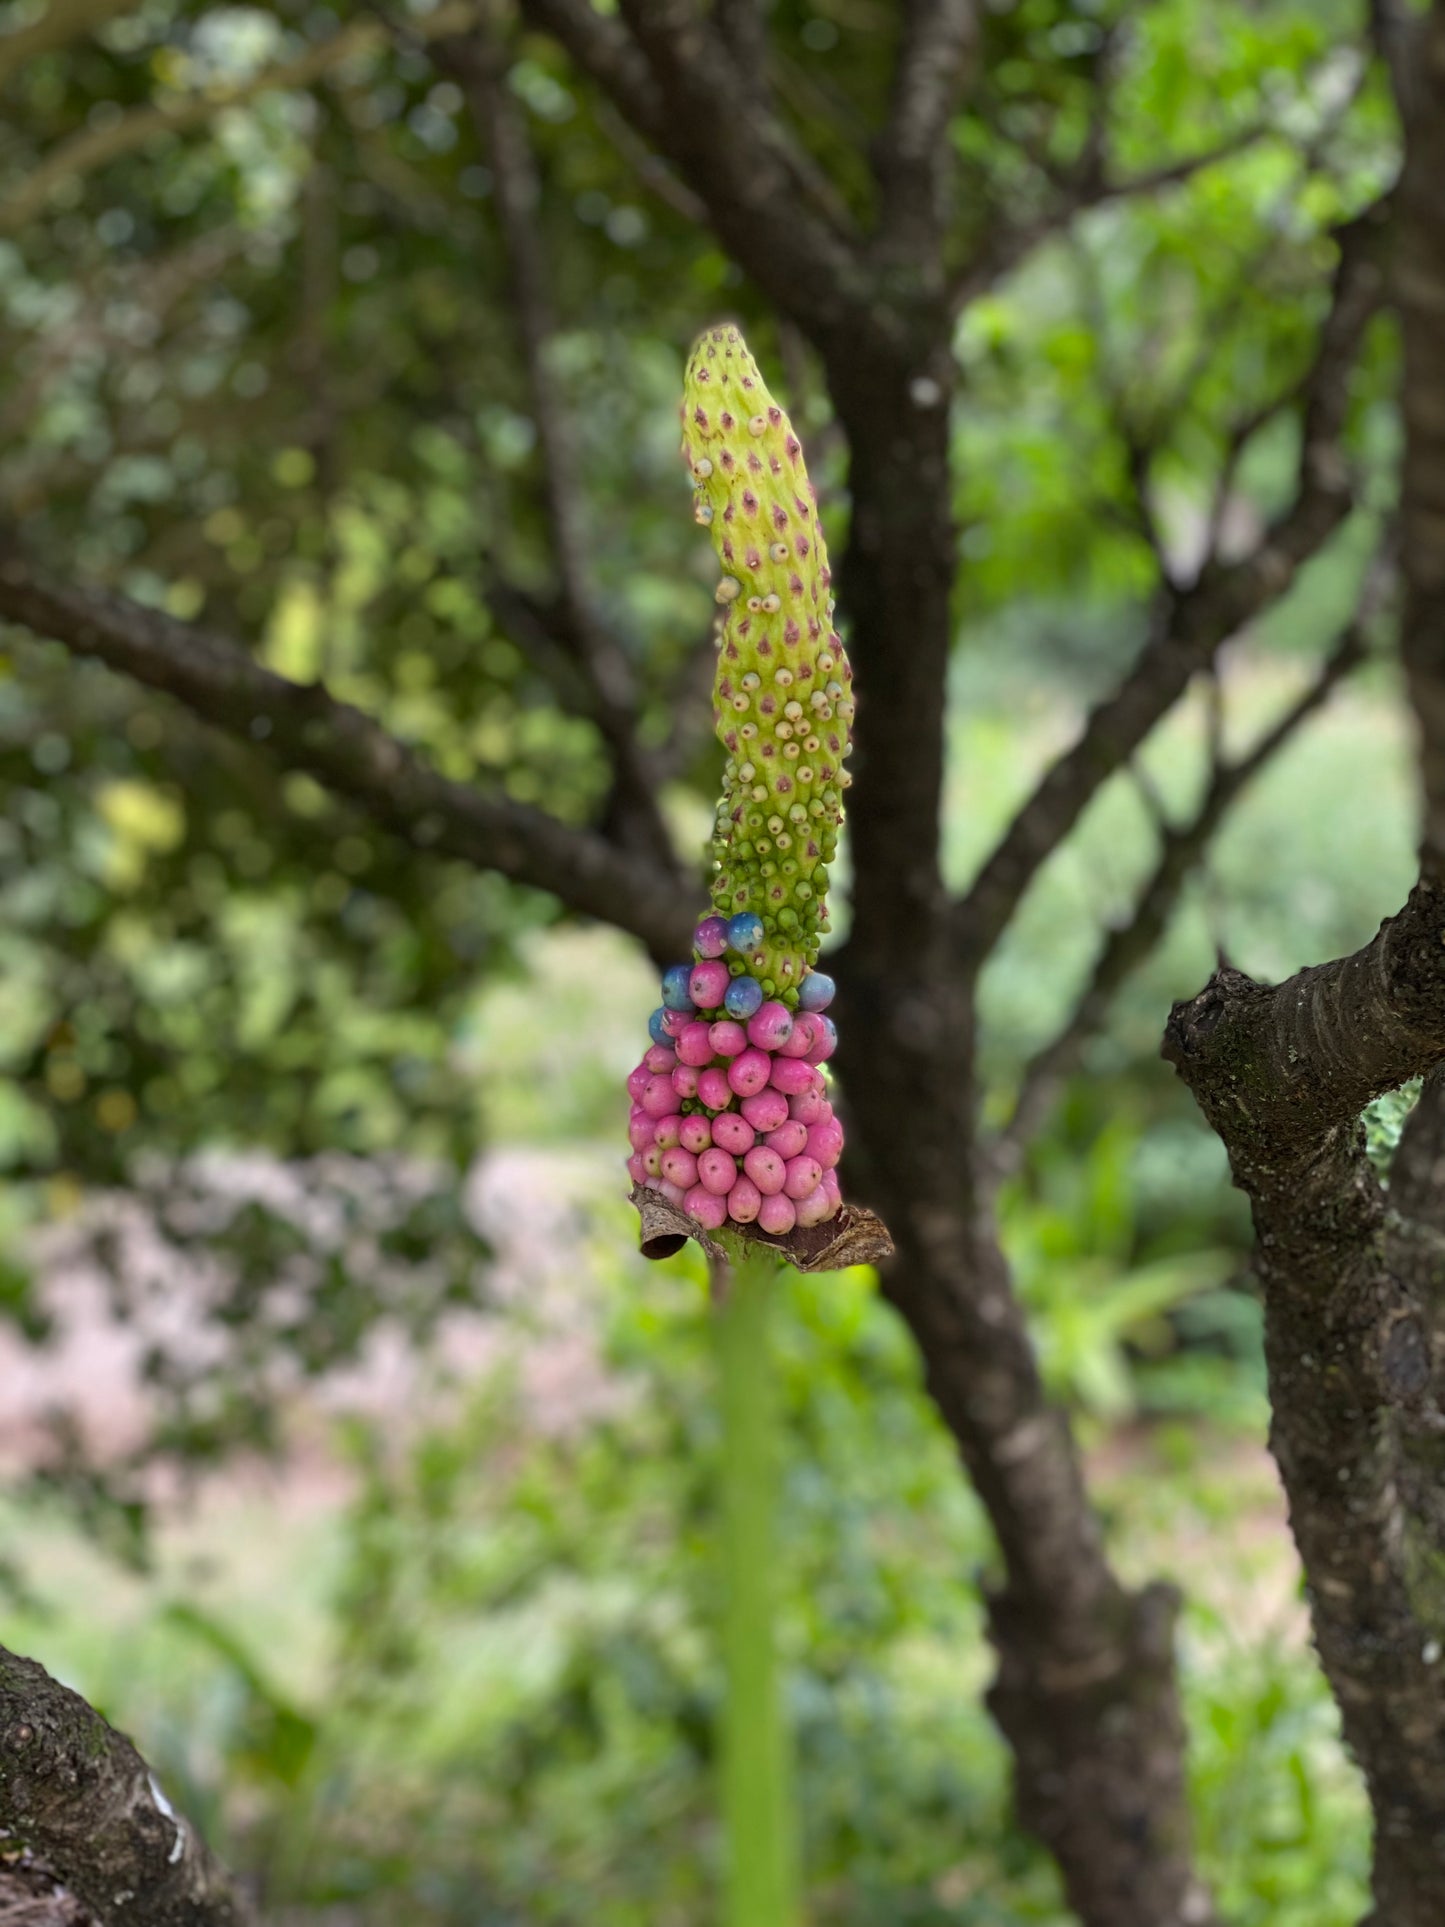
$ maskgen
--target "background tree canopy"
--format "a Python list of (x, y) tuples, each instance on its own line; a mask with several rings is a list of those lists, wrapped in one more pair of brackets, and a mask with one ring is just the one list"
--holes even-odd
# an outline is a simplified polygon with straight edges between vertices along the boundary
[[(1429, 194), (1401, 190), (1403, 76), (1416, 68), (1425, 183), (1439, 12), (1269, 0), (908, 0), (529, 0), (365, 8), (10, 0), (0, 14), (0, 1298), (7, 1496), (0, 1629), (126, 1729), (272, 1922), (695, 1923), (716, 1891), (709, 1484), (715, 1451), (700, 1266), (643, 1267), (622, 1201), (623, 1081), (652, 1000), (648, 969), (687, 943), (722, 761), (709, 718), (714, 563), (688, 512), (674, 415), (686, 348), (705, 323), (736, 316), (808, 444), (860, 684), (858, 779), (834, 912), (852, 1193), (885, 1209), (901, 1254), (889, 1273), (792, 1280), (781, 1340), (789, 1443), (783, 1624), (814, 1923), (1326, 1926), (1438, 1919), (1445, 1719), (1431, 1669), (1366, 1675), (1317, 1627), (1331, 1679), (1383, 1722), (1349, 1731), (1385, 1840), (1400, 1813), (1410, 1850), (1371, 1861), (1371, 1806), (1316, 1657), (1274, 1468), (1252, 1233), (1213, 1124), (1253, 1197), (1276, 1320), (1299, 1241), (1259, 1171), (1323, 1172), (1313, 1146), (1237, 1141), (1203, 1041), (1172, 1031), (1207, 1121), (1158, 1054), (1165, 1016), (1224, 960), (1264, 983), (1363, 945), (1416, 884), (1416, 768), (1395, 650), (1401, 562), (1431, 789), (1426, 523), (1397, 508), (1426, 471), (1428, 357), (1415, 349), (1403, 419), (1400, 255), (1428, 282)], [(1398, 1594), (1350, 1592), (1351, 1624), (1439, 1657), (1434, 1476), (1386, 1357), (1383, 1401), (1339, 1475), (1396, 1487), (1398, 1429), (1412, 1545)], [(1337, 1101), (1308, 1093), (1323, 1131), (1445, 1055), (1438, 993)], [(108, 1920), (65, 1850), (15, 1825), (38, 1910), (48, 1868)], [(1367, 1110), (1370, 1157), (1384, 1173), (1414, 1099), (1417, 1084)], [(1282, 1383), (1275, 1350), (1276, 1438), (1314, 1418), (1337, 1393)], [(1428, 1732), (1395, 1758), (1402, 1704), (1429, 1702)], [(1339, 1069), (1324, 1021), (1301, 1048), (1326, 1085)], [(1339, 1317), (1369, 1356), (1384, 1299)], [(1331, 1165), (1323, 1216), (1367, 1181)], [(1318, 1545), (1354, 1527), (1321, 1501)]]

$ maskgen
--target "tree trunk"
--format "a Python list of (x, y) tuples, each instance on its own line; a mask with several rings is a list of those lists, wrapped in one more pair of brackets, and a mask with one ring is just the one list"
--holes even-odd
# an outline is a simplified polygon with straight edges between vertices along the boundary
[(1445, 1914), (1445, 1360), (1445, 1214), (1438, 1177), (1445, 1173), (1445, 1111), (1438, 1086), (1410, 1122), (1391, 1192), (1384, 1192), (1367, 1157), (1358, 1115), (1369, 1098), (1445, 1060), (1445, 887), (1428, 879), (1362, 952), (1271, 989), (1228, 969), (1171, 1015), (1164, 1048), (1228, 1149), (1235, 1181), (1251, 1198), (1264, 1300), (1274, 1452), (1288, 1497), (1291, 1526), (1305, 1571), (1316, 1645), (1340, 1706), (1345, 1737), (1365, 1776), (1375, 1817), (1374, 1889), (1378, 1927), (1435, 1927)]
[(987, 1602), (999, 1667), (989, 1703), (1013, 1750), (1019, 1816), (1058, 1858), (1070, 1900), (1087, 1927), (1195, 1927), (1214, 1918), (1211, 1900), (1194, 1875), (1184, 1777), (1184, 1736), (1171, 1645), (1177, 1601), (1167, 1586), (1129, 1594), (1110, 1571), (1065, 1416), (1047, 1402), (1029, 1335), (996, 1234), (978, 1147), (974, 1067), (975, 979), (956, 948), (938, 857), (954, 552), (948, 450), (952, 372), (943, 318), (935, 316), (915, 357), (888, 370), (847, 360), (829, 371), (851, 450), (852, 529), (839, 583), (862, 715), (850, 821), (855, 871), (853, 932), (839, 960), (841, 1066), (849, 1106), (850, 1182), (882, 1212), (899, 1250), (883, 1285), (923, 1352), (926, 1381), (992, 1521), (1003, 1560), (1005, 1583)]
[(100, 1923), (127, 1922), (129, 1927), (247, 1927), (251, 1910), (189, 1824), (173, 1811), (149, 1769), (128, 1738), (111, 1728), (81, 1697), (52, 1679), (39, 1664), (0, 1649), (0, 1835), (18, 1847), (29, 1848)]

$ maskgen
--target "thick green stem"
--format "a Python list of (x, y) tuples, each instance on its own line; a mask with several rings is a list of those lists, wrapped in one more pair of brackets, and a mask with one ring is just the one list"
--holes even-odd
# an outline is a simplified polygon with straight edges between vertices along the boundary
[(798, 1927), (797, 1844), (789, 1743), (780, 1702), (775, 1633), (775, 1506), (781, 1456), (775, 1382), (769, 1345), (768, 1317), (780, 1276), (774, 1253), (749, 1249), (735, 1267), (715, 1267), (715, 1319), (723, 1428), (721, 1476), (723, 1634), (726, 1686), (721, 1735), (722, 1799), (726, 1855), (725, 1927)]

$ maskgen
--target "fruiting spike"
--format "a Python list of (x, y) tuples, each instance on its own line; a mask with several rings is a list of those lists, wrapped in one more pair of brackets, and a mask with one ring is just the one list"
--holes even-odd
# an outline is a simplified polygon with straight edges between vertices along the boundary
[(734, 327), (723, 326), (702, 336), (689, 363), (683, 409), (683, 452), (694, 482), (696, 520), (710, 530), (722, 565), (715, 720), (728, 757), (714, 840), (713, 912), (697, 924), (692, 962), (675, 964), (662, 975), (662, 1003), (649, 1020), (651, 1046), (629, 1079), (629, 1172), (708, 1229), (756, 1224), (773, 1237), (823, 1224), (842, 1209), (834, 1170), (843, 1146), (821, 1065), (835, 1047), (831, 978), (813, 968), (827, 923), (826, 888), (841, 818), (852, 703), (848, 663), (836, 632), (825, 545), (799, 442)]
[(682, 409), (683, 453), (723, 570), (718, 596), (723, 608), (714, 704), (717, 733), (728, 755), (714, 841), (713, 903), (732, 931), (746, 912), (761, 920), (761, 934), (742, 959), (767, 996), (796, 1008), (800, 988), (817, 955), (826, 920), (828, 868), (836, 853), (852, 709), (850, 667), (836, 630), (826, 547), (798, 436), (770, 393), (737, 328), (725, 324), (702, 335), (688, 364)]

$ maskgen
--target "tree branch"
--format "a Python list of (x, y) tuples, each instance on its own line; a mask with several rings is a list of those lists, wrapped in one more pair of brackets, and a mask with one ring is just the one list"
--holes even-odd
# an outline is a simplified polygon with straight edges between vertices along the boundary
[(148, 310), (158, 342), (164, 340), (164, 326), (171, 313), (198, 288), (212, 282), (244, 244), (244, 234), (234, 229), (212, 231), (165, 254), (149, 259), (138, 273), (107, 274), (85, 291), (85, 301), (73, 319), (63, 326), (33, 327), (24, 350), (18, 352), (13, 337), (2, 345), (10, 367), (19, 375), (13, 392), (0, 409), (0, 447), (22, 443), (35, 413), (46, 397), (52, 382), (75, 364), (88, 350), (116, 355), (125, 339), (114, 316), (124, 308), (116, 293)]
[(716, 672), (717, 624), (701, 636), (679, 664), (665, 692), (665, 705), (673, 721), (658, 753), (658, 771), (663, 781), (679, 778), (705, 753), (719, 754), (710, 705)]
[(1263, 986), (1225, 965), (1195, 998), (1173, 1006), (1163, 1048), (1229, 1150), (1236, 1180), (1269, 1213), (1293, 1222), (1321, 1192), (1326, 1180), (1312, 1169), (1316, 1160), (1332, 1156), (1342, 1132), (1352, 1145), (1354, 1124), (1368, 1102), (1445, 1061), (1445, 885), (1428, 877), (1420, 880), (1401, 912), (1384, 922), (1371, 942), (1348, 957), (1304, 969), (1280, 986)]
[(889, 119), (874, 148), (874, 164), (880, 187), (880, 208), (874, 246), (880, 257), (888, 260), (937, 259), (945, 218), (944, 188), (948, 171), (948, 122), (978, 40), (978, 22), (974, 0), (905, 0)]
[[(1427, 878), (1363, 950), (1269, 988), (1227, 967), (1171, 1014), (1163, 1047), (1228, 1151), (1234, 1180), (1252, 1199), (1257, 1267), (1265, 1297), (1273, 1447), (1289, 1497), (1291, 1523), (1308, 1579), (1316, 1644), (1340, 1704), (1346, 1739), (1365, 1772), (1375, 1813), (1375, 1927), (1429, 1927), (1445, 1914), (1445, 1701), (1445, 1598), (1438, 1575), (1445, 1566), (1445, 1371), (1440, 1364), (1445, 1327), (1437, 1201), (1423, 1224), (1387, 1211), (1356, 1120), (1371, 1098), (1445, 1062), (1445, 889)], [(1412, 1196), (1407, 1166), (1401, 1204)]]
[(1299, 568), (1337, 529), (1350, 508), (1348, 473), (1339, 445), (1347, 408), (1349, 376), (1364, 332), (1383, 291), (1380, 251), (1384, 203), (1378, 203), (1342, 229), (1331, 303), (1303, 394), (1303, 425), (1296, 500), (1250, 555), (1231, 565), (1212, 559), (1189, 588), (1165, 587), (1157, 601), (1149, 640), (1131, 675), (1089, 717), (1079, 741), (1049, 769), (975, 879), (955, 913), (956, 940), (969, 956), (980, 960), (997, 940), (1038, 869), (1073, 827), (1102, 784), (1124, 763), (1227, 639), (1288, 588)]
[(704, 203), (676, 174), (664, 159), (646, 143), (606, 96), (599, 94), (594, 102), (594, 113), (598, 129), (634, 171), (642, 185), (685, 221), (700, 228), (707, 226), (708, 212)]
[[(692, 150), (719, 165), (728, 164), (734, 188), (748, 185), (750, 164), (759, 159), (778, 169), (780, 183), (793, 199), (797, 215), (810, 209), (824, 231), (856, 251), (860, 241), (853, 219), (832, 180), (774, 113), (764, 72), (757, 65), (766, 37), (760, 26), (739, 41), (736, 20), (699, 7), (694, 0), (618, 0), (621, 10), (646, 58), (669, 95), (679, 86), (710, 113), (712, 123)], [(712, 205), (715, 222), (726, 209), (726, 201)], [(725, 100), (728, 112), (720, 116), (716, 109)], [(756, 156), (747, 142), (758, 143)]]
[(996, 1166), (1000, 1177), (1015, 1169), (1028, 1142), (1040, 1127), (1061, 1083), (1075, 1070), (1087, 1043), (1101, 1028), (1113, 999), (1128, 977), (1148, 958), (1164, 935), (1187, 880), (1203, 858), (1225, 814), (1246, 787), (1307, 720), (1323, 706), (1339, 683), (1366, 657), (1366, 623), (1361, 616), (1349, 626), (1303, 694), (1276, 721), (1245, 756), (1232, 763), (1216, 763), (1200, 807), (1187, 824), (1163, 826), (1159, 856), (1128, 923), (1111, 931), (1098, 954), (1087, 987), (1062, 1031), (1026, 1065), (1015, 1109), (996, 1144)]
[(98, 1927), (95, 1916), (76, 1899), (59, 1879), (27, 1853), (18, 1857), (7, 1851), (0, 1860), (0, 1927)]
[(668, 105), (641, 52), (615, 14), (594, 8), (587, 0), (520, 0), (521, 13), (528, 24), (555, 39), (615, 104), (627, 123), (661, 148)]
[[(265, 68), (246, 81), (228, 87), (199, 90), (132, 110), (113, 122), (87, 129), (56, 145), (13, 192), (0, 201), (0, 234), (16, 231), (41, 212), (55, 189), (65, 181), (85, 176), (123, 156), (144, 148), (160, 135), (185, 131), (205, 124), (226, 108), (242, 105), (264, 93), (306, 87), (346, 59), (384, 42), (385, 31), (376, 21), (363, 19), (350, 24), (291, 60)], [(416, 31), (428, 37), (460, 31), (474, 15), (469, 0), (450, 0), (417, 23)]]
[(1412, 64), (1415, 47), (1413, 36), (1415, 21), (1409, 0), (1368, 0), (1367, 11), (1372, 42), (1388, 73), (1398, 103), (1406, 113), (1412, 112), (1416, 89), (1416, 77)]
[(1425, 810), (1424, 849), (1427, 862), (1445, 866), (1445, 200), (1440, 189), (1445, 177), (1445, 8), (1438, 3), (1428, 16), (1414, 23), (1411, 48), (1400, 63), (1407, 90), (1399, 101), (1406, 128), (1406, 161), (1400, 184), (1400, 228), (1392, 281), (1401, 316), (1404, 354), (1403, 409), (1406, 439), (1402, 479), (1401, 556), (1405, 588), (1402, 647), (1411, 700), (1421, 723)]
[(557, 328), (539, 219), (543, 194), (523, 111), (507, 83), (507, 53), (497, 38), (485, 28), (466, 38), (438, 42), (437, 62), (462, 83), (476, 127), (490, 159), (518, 336), (541, 460), (542, 492), (564, 617), (560, 636), (578, 664), (590, 696), (590, 711), (610, 751), (615, 771), (618, 838), (667, 868), (673, 864), (670, 840), (656, 801), (656, 775), (638, 737), (636, 682), (627, 652), (601, 616), (584, 523), (582, 473), (567, 408), (552, 366)]
[(253, 1918), (251, 1908), (187, 1821), (176, 1815), (132, 1742), (109, 1726), (83, 1699), (51, 1678), (39, 1664), (0, 1648), (0, 1836), (31, 1849), (104, 1924), (123, 1919), (137, 1927), (243, 1927)]
[(714, 0), (714, 12), (719, 31), (746, 82), (766, 98), (768, 35), (761, 0)]
[(0, 86), (4, 85), (12, 74), (22, 71), (31, 61), (62, 49), (81, 37), (92, 35), (118, 14), (134, 10), (138, 0), (54, 0), (39, 18), (0, 37)]
[[(1263, 213), (1264, 239), (1250, 254), (1220, 310), (1203, 325), (1198, 351), (1173, 391), (1156, 410), (1156, 427), (1150, 439), (1150, 453), (1162, 446), (1170, 423), (1179, 419), (1192, 404), (1197, 389), (1211, 369), (1232, 325), (1244, 310), (1259, 275), (1265, 271), (1276, 246), (1276, 235), (1288, 216), (1291, 198), (1287, 193)], [(1245, 412), (1229, 428), (1223, 459), (1209, 509), (1203, 553), (1204, 560), (1216, 557), (1230, 493), (1244, 449), (1257, 432), (1292, 406), (1306, 398), (1312, 371), (1308, 368), (1281, 393)], [(1330, 111), (1300, 154), (1300, 171), (1307, 182), (1363, 88), (1368, 75), (1368, 63), (1361, 61), (1356, 77), (1342, 100)], [(1387, 194), (1366, 216), (1379, 225), (1385, 224), (1393, 196)]]
[(871, 336), (891, 333), (891, 316), (872, 308), (855, 232), (827, 183), (786, 134), (710, 19), (687, 0), (623, 0), (626, 25), (593, 9), (589, 0), (520, 0), (527, 23), (552, 35), (672, 163), (706, 206), (718, 235), (771, 301), (815, 339), (837, 339), (860, 328)]
[(1062, 183), (1058, 203), (1046, 213), (1030, 221), (999, 220), (990, 227), (985, 246), (966, 261), (950, 287), (950, 308), (957, 313), (1004, 278), (1044, 242), (1063, 231), (1079, 215), (1118, 199), (1146, 197), (1186, 183), (1205, 170), (1229, 160), (1275, 131), (1265, 124), (1240, 130), (1209, 149), (1126, 179), (1110, 180), (1093, 165)]
[(640, 938), (660, 960), (687, 954), (695, 905), (677, 875), (620, 850), (593, 830), (570, 826), (534, 808), (443, 778), (371, 718), (316, 685), (300, 686), (267, 670), (234, 643), (119, 596), (61, 588), (37, 576), (13, 548), (0, 547), (0, 618), (22, 624), (180, 701), (203, 721), (250, 742), (277, 765), (302, 771), (363, 807), (376, 822), (426, 852), (452, 856), (557, 896), (568, 908), (613, 924)]

